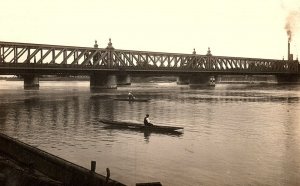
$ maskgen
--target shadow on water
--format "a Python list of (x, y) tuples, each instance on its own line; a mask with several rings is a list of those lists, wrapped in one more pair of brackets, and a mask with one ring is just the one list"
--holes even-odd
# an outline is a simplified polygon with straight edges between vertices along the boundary
[(135, 128), (125, 128), (116, 126), (106, 125), (102, 128), (108, 130), (126, 131), (127, 131), (143, 133), (144, 135), (144, 139), (149, 142), (151, 134), (156, 134), (167, 135), (173, 137), (179, 137), (183, 136), (183, 131), (152, 131), (146, 130)]
[(33, 98), (25, 98), (24, 100), (24, 104), (28, 106), (29, 105), (35, 105), (40, 103), (40, 98), (36, 97), (31, 97)]
[(117, 91), (117, 89), (100, 89), (102, 88), (97, 89), (91, 88), (90, 91), (90, 93), (93, 93), (91, 94), (96, 93), (106, 93), (107, 94), (112, 93), (116, 93)]

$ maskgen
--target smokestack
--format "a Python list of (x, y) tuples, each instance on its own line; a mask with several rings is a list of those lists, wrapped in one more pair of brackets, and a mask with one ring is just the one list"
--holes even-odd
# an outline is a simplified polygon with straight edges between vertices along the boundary
[(290, 40), (288, 40), (288, 54), (287, 59), (290, 60)]

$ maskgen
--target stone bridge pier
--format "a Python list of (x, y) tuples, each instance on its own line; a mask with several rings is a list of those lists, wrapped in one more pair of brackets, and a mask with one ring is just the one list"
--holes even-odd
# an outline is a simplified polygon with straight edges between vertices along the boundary
[(193, 74), (191, 75), (181, 75), (177, 77), (177, 84), (180, 85), (189, 85), (191, 87), (196, 87), (211, 86), (215, 86), (215, 76), (214, 76), (210, 74)]
[(103, 73), (94, 73), (90, 75), (90, 88), (93, 89), (116, 89), (117, 87), (117, 76), (114, 74), (106, 72), (101, 72)]
[(120, 74), (116, 76), (117, 80), (117, 85), (120, 86), (118, 85), (122, 86), (131, 85), (131, 76), (128, 74)]
[(290, 75), (292, 74), (288, 74), (284, 75), (276, 75), (277, 83), (280, 84), (296, 84), (300, 83), (300, 75), (294, 74)]
[(22, 79), (23, 77), (24, 83), (24, 89), (39, 89), (39, 76), (37, 75), (31, 74), (27, 74), (25, 75), (21, 75)]
[(191, 88), (198, 87), (215, 86), (215, 77), (213, 75), (209, 74), (192, 74), (190, 77), (189, 85)]
[(188, 85), (190, 81), (190, 75), (181, 75), (177, 77), (177, 85)]

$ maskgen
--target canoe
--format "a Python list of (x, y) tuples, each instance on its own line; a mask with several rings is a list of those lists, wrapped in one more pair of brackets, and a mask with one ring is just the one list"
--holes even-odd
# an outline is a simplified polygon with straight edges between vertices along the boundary
[(161, 133), (168, 132), (180, 132), (177, 130), (181, 130), (185, 128), (182, 127), (172, 126), (164, 126), (160, 125), (146, 126), (144, 124), (140, 123), (130, 122), (118, 121), (103, 119), (102, 119), (99, 121), (110, 126), (114, 128), (127, 129), (144, 131), (149, 132), (163, 132)]
[(137, 98), (133, 99), (123, 98), (116, 98), (113, 100), (121, 101), (125, 101), (140, 102), (146, 102), (150, 100), (151, 99), (143, 98)]

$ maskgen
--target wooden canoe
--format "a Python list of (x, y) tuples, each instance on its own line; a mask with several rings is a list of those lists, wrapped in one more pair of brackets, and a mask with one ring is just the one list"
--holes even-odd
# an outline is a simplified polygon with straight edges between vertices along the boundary
[(176, 130), (180, 130), (184, 129), (183, 127), (167, 126), (158, 125), (148, 126), (143, 125), (145, 124), (132, 122), (117, 121), (111, 120), (102, 119), (99, 121), (110, 126), (114, 128), (128, 129), (145, 131), (154, 132), (179, 132)]
[(150, 100), (151, 99), (143, 98), (137, 98), (133, 99), (123, 98), (116, 98), (113, 100), (122, 101), (128, 101), (132, 102), (130, 101), (135, 102), (146, 102)]

